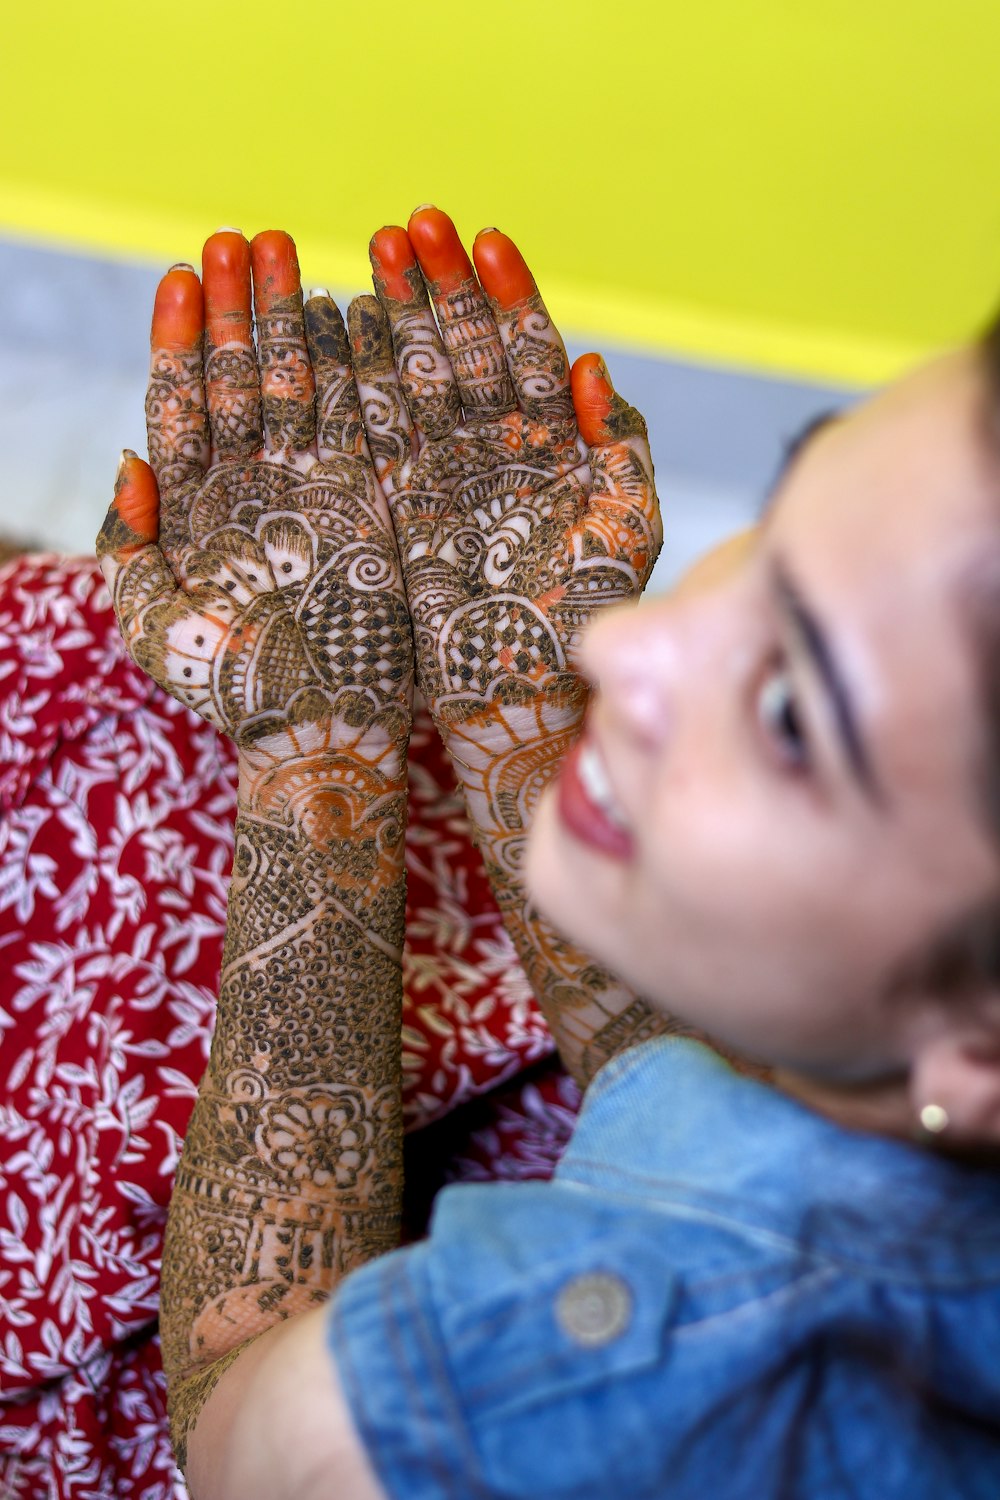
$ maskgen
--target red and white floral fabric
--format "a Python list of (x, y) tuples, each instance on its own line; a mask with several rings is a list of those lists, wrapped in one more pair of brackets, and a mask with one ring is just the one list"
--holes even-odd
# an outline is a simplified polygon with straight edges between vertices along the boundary
[[(231, 745), (160, 691), (126, 659), (96, 564), (34, 555), (0, 569), (0, 1495), (18, 1500), (84, 1500), (107, 1496), (157, 1500), (185, 1493), (170, 1456), (155, 1330), (162, 1228), (177, 1154), (207, 1055), (218, 981), (235, 808), (235, 756)], [(426, 716), (418, 716), (412, 739), (404, 1014), (404, 1088), (408, 1126), (407, 1230), (420, 1233), (434, 1189), (447, 1179), (549, 1175), (571, 1129), (578, 1093), (549, 1057), (552, 1043), (502, 926), (437, 739)]]

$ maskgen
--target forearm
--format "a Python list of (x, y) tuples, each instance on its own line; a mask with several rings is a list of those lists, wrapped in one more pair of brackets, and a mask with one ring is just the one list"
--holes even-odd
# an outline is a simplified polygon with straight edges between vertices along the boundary
[(473, 713), (440, 725), (463, 792), (473, 832), (504, 921), (566, 1067), (584, 1087), (600, 1066), (617, 1052), (649, 1036), (675, 1028), (669, 1017), (654, 1013), (646, 1002), (553, 928), (531, 903), (523, 879), (525, 845), (539, 799), (581, 730), (587, 699), (581, 684), (575, 689), (539, 695), (529, 703), (514, 706), (491, 703)]
[(358, 731), (350, 752), (325, 747), (330, 734), (314, 729), (310, 753), (301, 754), (303, 733), (241, 753), (239, 816), (217, 1023), (209, 1061), (189, 1128), (172, 1198), (164, 1252), (161, 1327), (175, 1445), (182, 1464), (189, 1430), (216, 1380), (246, 1342), (276, 1322), (316, 1305), (346, 1271), (397, 1244), (401, 1191), (400, 1010), (404, 896), (405, 748)]

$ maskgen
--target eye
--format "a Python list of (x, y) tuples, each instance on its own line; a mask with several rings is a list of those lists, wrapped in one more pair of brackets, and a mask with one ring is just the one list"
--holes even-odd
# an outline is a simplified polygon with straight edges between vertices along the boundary
[(808, 769), (811, 763), (810, 748), (797, 702), (791, 675), (785, 663), (777, 663), (766, 675), (759, 690), (756, 704), (758, 718), (770, 746), (787, 769), (800, 771)]

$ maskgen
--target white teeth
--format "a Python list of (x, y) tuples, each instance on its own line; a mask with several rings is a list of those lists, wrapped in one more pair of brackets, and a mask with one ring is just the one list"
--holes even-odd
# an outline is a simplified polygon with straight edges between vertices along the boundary
[(629, 827), (615, 800), (603, 761), (593, 744), (586, 744), (581, 749), (578, 761), (578, 770), (581, 781), (590, 799), (596, 804), (612, 823), (625, 831)]

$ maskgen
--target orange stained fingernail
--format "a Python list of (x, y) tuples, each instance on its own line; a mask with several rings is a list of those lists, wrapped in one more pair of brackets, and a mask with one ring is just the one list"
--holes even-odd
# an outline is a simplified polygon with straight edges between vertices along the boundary
[(415, 211), (407, 226), (408, 235), (422, 270), (428, 279), (437, 284), (438, 291), (449, 292), (456, 290), (473, 277), (472, 265), (450, 217), (438, 208), (431, 207)]
[(267, 230), (255, 236), (250, 247), (256, 301), (259, 313), (268, 314), (274, 302), (290, 296), (300, 289), (300, 273), (294, 241), (285, 231)]
[(159, 527), (159, 500), (158, 489), (152, 469), (131, 450), (123, 450), (116, 477), (114, 507), (120, 519), (142, 543), (157, 539)]
[(579, 357), (573, 365), (571, 372), (571, 385), (573, 402), (581, 435), (588, 444), (595, 444), (605, 440), (609, 436), (606, 424), (613, 407), (615, 394), (604, 360), (599, 354), (589, 353)]
[(172, 267), (161, 279), (155, 296), (150, 339), (152, 348), (189, 348), (200, 340), (204, 318), (204, 303), (201, 283), (192, 268), (186, 267)]
[(206, 331), (212, 344), (218, 346), (234, 341), (249, 342), (251, 326), (250, 275), (250, 246), (238, 231), (218, 231), (205, 242), (202, 259), (205, 300)]
[(385, 226), (372, 237), (369, 248), (373, 268), (381, 290), (394, 301), (407, 302), (413, 300), (414, 288), (406, 273), (411, 273), (416, 269), (417, 263), (412, 244), (405, 229), (399, 226)]
[(473, 253), (476, 268), (486, 292), (505, 311), (537, 293), (536, 283), (521, 253), (511, 239), (500, 231), (494, 229), (481, 231), (474, 242)]

